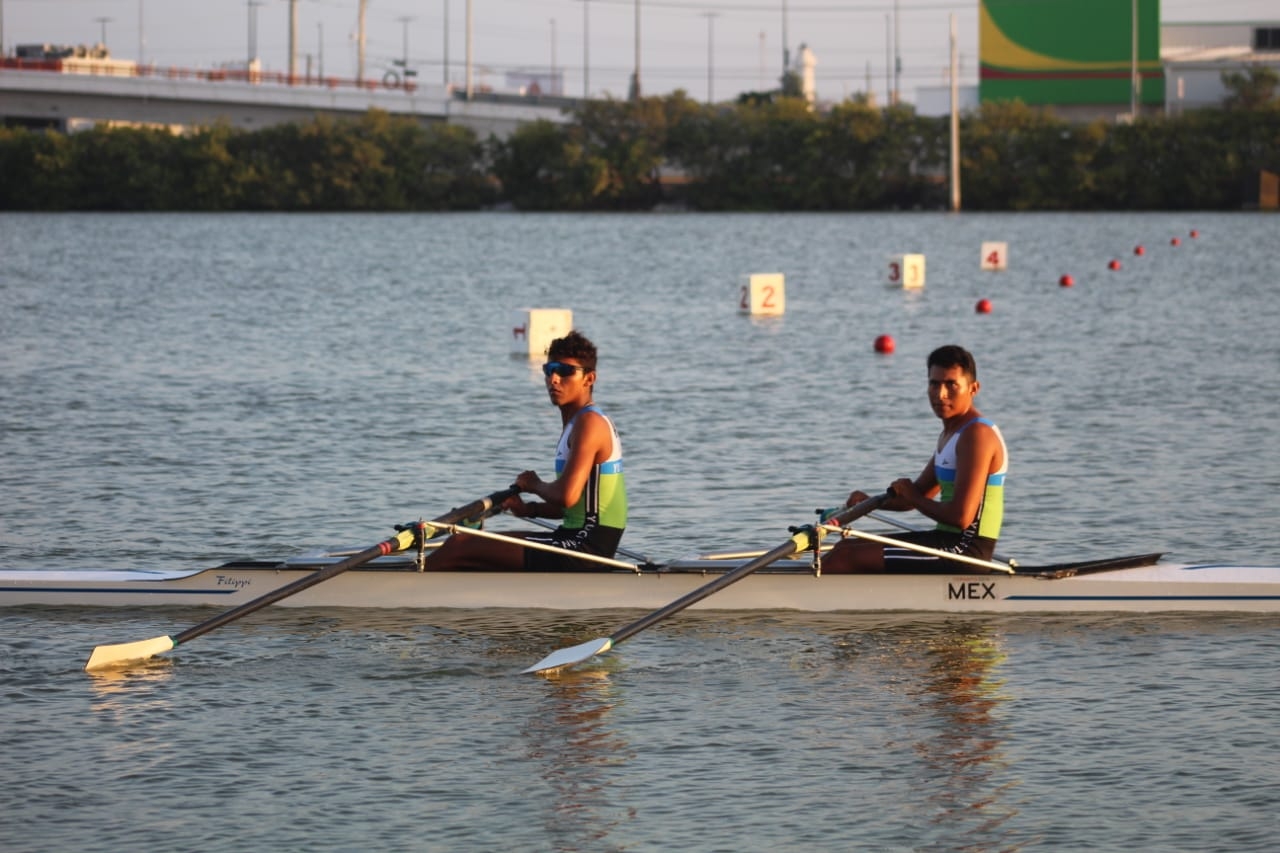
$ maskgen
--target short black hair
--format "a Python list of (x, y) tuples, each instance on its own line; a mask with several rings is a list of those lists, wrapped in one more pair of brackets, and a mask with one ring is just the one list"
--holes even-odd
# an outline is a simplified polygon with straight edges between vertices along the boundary
[(576, 330), (572, 330), (561, 338), (554, 339), (549, 346), (548, 357), (553, 360), (560, 358), (573, 358), (580, 362), (586, 370), (592, 371), (596, 370), (597, 356), (597, 350), (595, 345), (587, 338)]
[(936, 366), (945, 368), (959, 367), (971, 381), (977, 381), (977, 371), (975, 359), (969, 351), (958, 345), (951, 344), (939, 347), (929, 354), (927, 361), (927, 369)]

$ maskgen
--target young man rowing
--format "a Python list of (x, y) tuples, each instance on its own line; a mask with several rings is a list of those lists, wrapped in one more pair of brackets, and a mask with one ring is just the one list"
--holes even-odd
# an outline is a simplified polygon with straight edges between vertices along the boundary
[[(929, 402), (944, 426), (934, 453), (916, 480), (901, 478), (888, 487), (892, 496), (881, 508), (897, 511), (917, 510), (937, 522), (936, 529), (895, 535), (895, 539), (984, 560), (992, 559), (1002, 523), (1004, 480), (1008, 465), (1006, 445), (997, 426), (982, 416), (973, 403), (979, 388), (974, 357), (964, 348), (950, 344), (934, 350), (927, 359)], [(973, 565), (867, 540), (844, 539), (822, 559), (822, 571), (837, 573), (901, 571), (914, 572), (980, 572)], [(854, 491), (846, 501), (849, 507), (867, 498), (863, 491)]]
[(459, 534), (450, 537), (426, 562), (426, 570), (447, 571), (468, 569), (558, 571), (599, 570), (601, 565), (572, 557), (574, 552), (613, 557), (627, 524), (627, 501), (620, 442), (613, 424), (593, 403), (592, 391), (596, 378), (597, 353), (595, 344), (575, 330), (551, 343), (543, 370), (550, 401), (560, 409), (563, 427), (556, 455), (556, 479), (544, 482), (532, 469), (518, 475), (514, 482), (522, 491), (540, 498), (542, 502), (527, 502), (518, 496), (505, 501), (504, 508), (519, 517), (562, 518), (561, 526), (548, 534), (524, 533), (512, 535), (565, 549), (563, 553), (523, 547), (516, 543)]

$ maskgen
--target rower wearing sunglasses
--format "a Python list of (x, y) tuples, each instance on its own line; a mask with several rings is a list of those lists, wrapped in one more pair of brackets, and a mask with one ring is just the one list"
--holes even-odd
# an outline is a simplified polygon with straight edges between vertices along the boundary
[(556, 478), (546, 482), (531, 470), (522, 472), (514, 481), (523, 493), (534, 495), (541, 501), (525, 501), (520, 495), (507, 500), (503, 507), (518, 517), (539, 517), (561, 519), (560, 527), (548, 533), (526, 532), (517, 536), (564, 549), (563, 553), (523, 547), (517, 543), (461, 534), (450, 537), (426, 562), (426, 569), (443, 571), (465, 569), (557, 571), (598, 570), (601, 565), (572, 557), (574, 552), (613, 557), (626, 526), (627, 502), (620, 440), (612, 421), (592, 402), (592, 391), (596, 378), (597, 350), (590, 340), (575, 330), (551, 342), (543, 369), (549, 400), (560, 409), (563, 427), (556, 452)]

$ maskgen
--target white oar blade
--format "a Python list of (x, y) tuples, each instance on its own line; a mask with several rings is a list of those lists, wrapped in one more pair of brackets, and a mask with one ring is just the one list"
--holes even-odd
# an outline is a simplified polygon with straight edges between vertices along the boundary
[(568, 666), (583, 662), (608, 651), (613, 645), (611, 638), (599, 638), (571, 647), (559, 650), (549, 655), (534, 665), (522, 671), (524, 673), (543, 673), (552, 672)]
[(120, 644), (98, 646), (94, 650), (85, 666), (86, 672), (146, 659), (174, 648), (175, 644), (169, 635), (146, 640)]

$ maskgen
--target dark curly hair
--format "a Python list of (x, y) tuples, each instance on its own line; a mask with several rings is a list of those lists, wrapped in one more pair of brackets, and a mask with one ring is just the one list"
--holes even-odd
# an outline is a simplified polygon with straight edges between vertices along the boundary
[(551, 342), (548, 352), (549, 359), (554, 360), (561, 358), (574, 358), (589, 371), (595, 371), (597, 362), (597, 350), (595, 345), (587, 338), (576, 330), (571, 330), (568, 334)]

